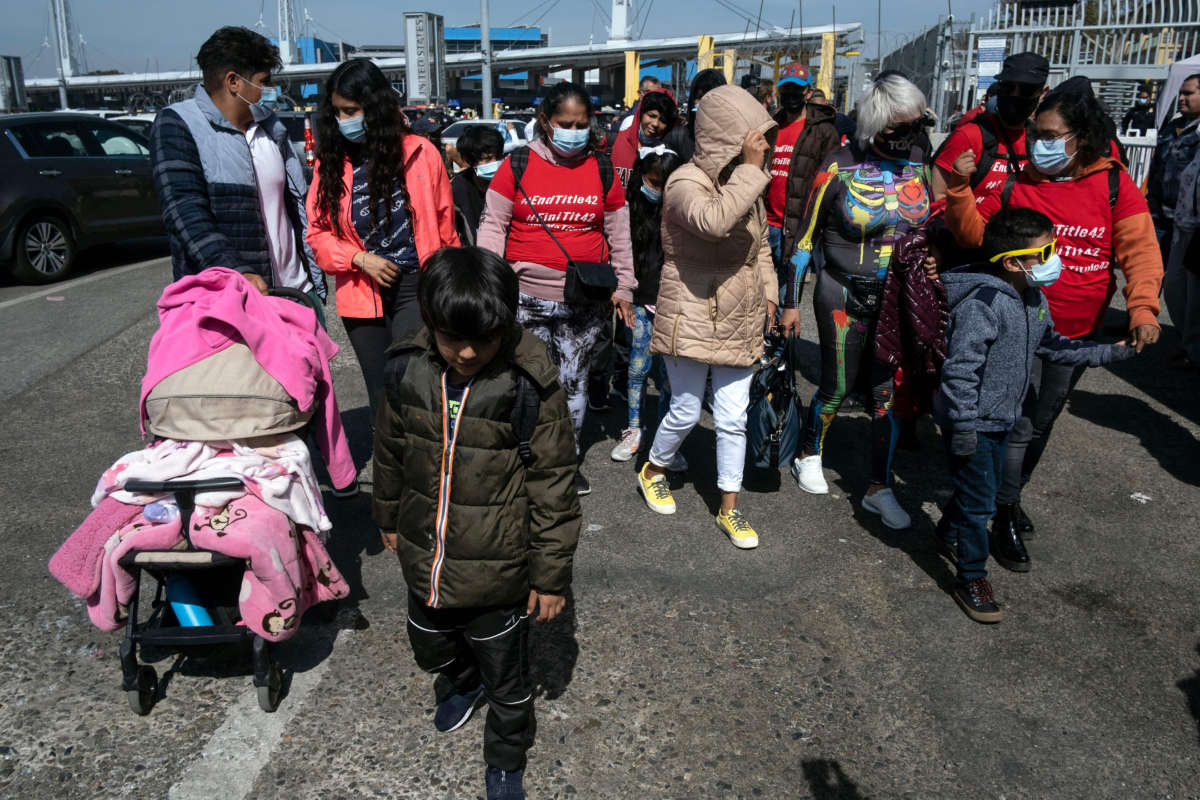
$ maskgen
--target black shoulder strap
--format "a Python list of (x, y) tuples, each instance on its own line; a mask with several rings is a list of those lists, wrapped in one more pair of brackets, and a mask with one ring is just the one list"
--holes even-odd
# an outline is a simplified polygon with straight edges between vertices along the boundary
[(540, 397), (537, 387), (529, 376), (523, 370), (515, 369), (516, 391), (512, 413), (512, 427), (518, 443), (517, 450), (523, 464), (527, 468), (531, 466), (534, 460), (531, 443), (540, 411)]
[(976, 170), (971, 177), (970, 184), (972, 190), (989, 175), (998, 153), (998, 136), (994, 127), (986, 117), (981, 116), (971, 122), (981, 131), (981, 151)]
[(602, 152), (595, 152), (594, 155), (597, 160), (603, 190), (602, 194), (602, 198), (606, 198), (615, 180), (615, 174), (612, 162), (608, 153)]
[(1108, 197), (1110, 209), (1114, 209), (1118, 201), (1120, 192), (1120, 167), (1116, 165), (1111, 165), (1108, 171), (1108, 184), (1109, 192)]
[(528, 165), (529, 157), (529, 150), (528, 146), (523, 146), (512, 151), (509, 156), (510, 168), (514, 176), (515, 180), (518, 184)]

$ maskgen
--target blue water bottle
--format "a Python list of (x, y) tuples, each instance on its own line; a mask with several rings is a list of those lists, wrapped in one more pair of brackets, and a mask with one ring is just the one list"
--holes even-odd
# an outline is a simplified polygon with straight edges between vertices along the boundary
[(207, 610), (200, 604), (200, 600), (192, 584), (180, 573), (167, 573), (166, 578), (166, 588), (167, 598), (180, 625), (186, 627), (213, 626), (213, 621)]

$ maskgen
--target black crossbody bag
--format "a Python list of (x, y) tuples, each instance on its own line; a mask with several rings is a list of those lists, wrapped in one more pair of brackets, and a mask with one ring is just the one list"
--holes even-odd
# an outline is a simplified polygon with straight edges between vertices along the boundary
[(589, 262), (573, 260), (544, 221), (521, 184), (519, 177), (514, 173), (514, 178), (517, 188), (523, 196), (538, 222), (564, 254), (567, 264), (564, 286), (564, 301), (573, 304), (592, 304), (609, 302), (618, 285), (615, 271), (610, 262)]

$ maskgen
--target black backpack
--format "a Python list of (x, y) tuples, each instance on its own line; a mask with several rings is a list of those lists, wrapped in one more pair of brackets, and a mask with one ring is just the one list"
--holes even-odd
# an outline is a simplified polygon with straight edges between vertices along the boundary
[[(596, 151), (593, 154), (597, 160), (603, 189), (601, 203), (603, 203), (615, 180), (615, 174), (611, 159), (607, 153)], [(511, 152), (508, 159), (516, 182), (520, 182), (527, 168), (529, 160), (529, 146), (523, 146)]]
[[(969, 183), (973, 191), (989, 175), (998, 156), (1000, 134), (989, 118), (982, 115), (964, 124), (973, 124), (979, 128), (982, 140), (981, 151), (975, 172), (971, 175)], [(1008, 152), (1005, 157), (1008, 162), (1008, 173), (1001, 194), (1001, 208), (1006, 207), (1010, 196), (1013, 184), (1022, 167), (1020, 158), (1014, 153), (1010, 142), (1005, 138)], [(933, 159), (934, 163), (941, 156), (949, 136), (935, 152)]]
[[(531, 441), (535, 431), (540, 410), (541, 398), (536, 384), (524, 370), (513, 367), (516, 384), (515, 398), (510, 420), (517, 440), (517, 450), (523, 464), (527, 468), (531, 466), (535, 459), (531, 446)], [(400, 406), (399, 387), (406, 373), (411, 357), (416, 348), (400, 350), (391, 354), (385, 368), (385, 401)]]

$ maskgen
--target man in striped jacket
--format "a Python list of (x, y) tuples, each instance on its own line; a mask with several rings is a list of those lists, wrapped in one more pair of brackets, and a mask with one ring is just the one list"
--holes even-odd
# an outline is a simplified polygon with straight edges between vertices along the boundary
[(196, 58), (204, 78), (191, 98), (171, 105), (159, 113), (150, 134), (153, 176), (169, 238), (175, 279), (218, 265), (239, 271), (263, 293), (275, 285), (302, 290), (321, 303), (326, 295), (325, 280), (304, 240), (306, 222), (304, 202), (307, 188), (303, 170), (291, 146), (286, 129), (274, 113), (277, 92), (270, 74), (280, 66), (279, 50), (260, 34), (245, 28), (225, 27), (215, 32), (202, 46)]

